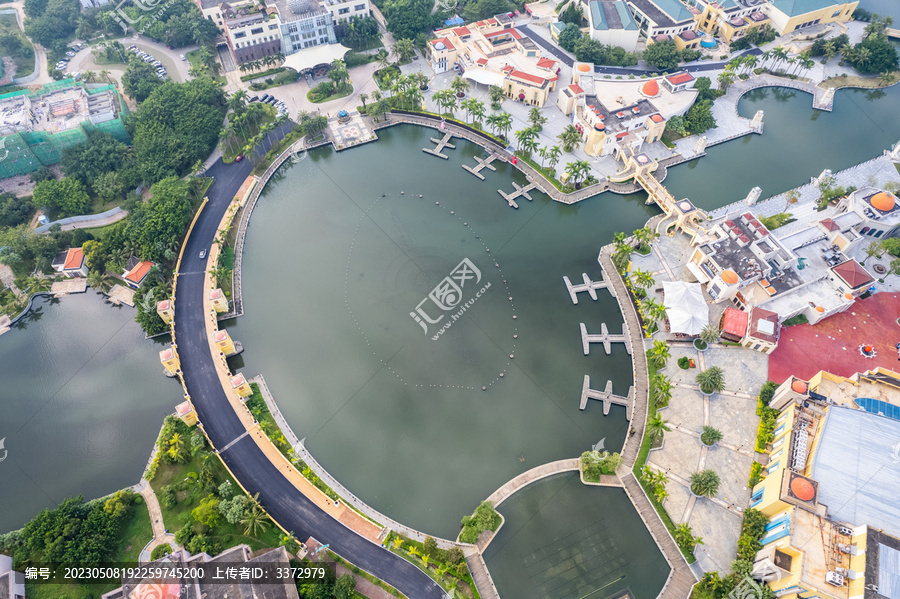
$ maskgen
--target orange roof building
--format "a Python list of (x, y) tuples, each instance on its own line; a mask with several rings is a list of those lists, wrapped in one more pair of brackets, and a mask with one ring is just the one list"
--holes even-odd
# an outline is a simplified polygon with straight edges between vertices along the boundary
[[(137, 261), (130, 269), (126, 267), (126, 271), (122, 274), (127, 284), (134, 288), (138, 288), (142, 283), (148, 272), (156, 264), (150, 261)], [(129, 265), (136, 259), (132, 258), (129, 262)]]
[(722, 337), (728, 340), (736, 343), (740, 343), (746, 335), (748, 329), (749, 317), (748, 313), (733, 307), (728, 306), (725, 311), (722, 318), (721, 333)]
[(53, 269), (69, 277), (86, 277), (89, 271), (82, 248), (70, 248), (57, 254), (52, 262)]
[(641, 87), (641, 92), (644, 96), (649, 97), (654, 97), (659, 95), (660, 91), (659, 85), (656, 79), (650, 79)]

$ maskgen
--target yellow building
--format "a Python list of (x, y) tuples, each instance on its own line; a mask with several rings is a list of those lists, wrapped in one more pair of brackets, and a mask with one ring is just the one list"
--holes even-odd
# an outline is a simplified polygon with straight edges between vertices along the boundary
[(217, 313), (223, 313), (228, 311), (229, 307), (229, 302), (221, 288), (211, 289), (209, 293), (209, 298), (213, 305), (213, 307)]
[(746, 34), (750, 28), (771, 24), (763, 6), (758, 3), (741, 2), (734, 0), (695, 0), (695, 6), (701, 10), (694, 15), (697, 22), (697, 31), (720, 36), (728, 43)]
[(821, 372), (808, 382), (793, 377), (780, 386), (769, 405), (780, 409), (763, 481), (754, 487), (750, 504), (770, 518), (752, 570), (755, 578), (765, 581), (778, 597), (789, 599), (831, 598), (846, 599), (870, 597), (869, 591), (882, 589), (871, 598), (892, 596), (884, 581), (895, 579), (900, 558), (900, 505), (895, 496), (900, 487), (900, 408), (897, 403), (875, 403), (870, 398), (855, 396), (844, 404), (834, 402), (851, 398), (851, 388), (866, 392), (876, 389), (894, 401), (900, 398), (900, 375), (881, 369), (845, 378)]
[(180, 360), (173, 346), (159, 351), (160, 360), (167, 373), (174, 376), (180, 369)]
[(835, 22), (847, 22), (851, 20), (853, 12), (859, 4), (858, 0), (849, 1), (835, 0), (769, 0), (767, 7), (772, 26), (782, 35), (810, 26)]
[(174, 319), (174, 306), (172, 300), (164, 300), (157, 303), (157, 312), (160, 317), (166, 324), (170, 324)]
[(229, 356), (236, 353), (236, 347), (227, 330), (223, 330), (217, 331), (214, 336), (216, 345), (220, 351), (226, 356)]
[(459, 27), (442, 29), (435, 32), (436, 39), (430, 40), (427, 49), (427, 57), (434, 73), (441, 73), (457, 68), (461, 76), (476, 84), (487, 86), (494, 85), (503, 89), (507, 97), (531, 105), (542, 107), (556, 87), (560, 65), (556, 59), (543, 57), (538, 46), (528, 37), (517, 29), (505, 14)]
[(185, 401), (177, 406), (176, 407), (176, 414), (186, 425), (191, 426), (198, 424), (198, 419), (197, 415), (189, 401)]
[(240, 397), (250, 397), (252, 394), (252, 390), (249, 384), (243, 374), (237, 374), (231, 378), (231, 383), (232, 387)]

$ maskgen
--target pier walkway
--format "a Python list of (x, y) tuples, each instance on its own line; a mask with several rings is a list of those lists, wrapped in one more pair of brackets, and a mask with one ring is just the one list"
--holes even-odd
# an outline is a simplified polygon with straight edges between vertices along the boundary
[(523, 187), (514, 182), (512, 184), (515, 190), (514, 192), (508, 194), (501, 190), (497, 190), (500, 195), (504, 198), (511, 207), (518, 209), (518, 205), (515, 200), (520, 197), (524, 197), (530, 201), (534, 200), (528, 192), (538, 187), (536, 183), (532, 181), (527, 185)]
[(623, 397), (612, 393), (613, 386), (612, 381), (607, 380), (604, 391), (600, 391), (590, 388), (590, 376), (585, 374), (580, 401), (580, 410), (585, 410), (589, 399), (597, 400), (602, 402), (603, 410), (604, 415), (608, 415), (612, 404), (621, 405), (626, 408), (626, 416), (629, 421), (632, 421), (634, 400), (634, 387), (630, 386), (627, 396)]
[(596, 281), (592, 281), (586, 273), (582, 273), (584, 284), (573, 285), (567, 276), (563, 277), (565, 285), (574, 304), (578, 304), (577, 294), (581, 292), (587, 292), (595, 302), (598, 298), (596, 289), (607, 289), (615, 298), (615, 290), (610, 286), (606, 280)]
[(624, 343), (628, 354), (632, 355), (632, 345), (630, 337), (624, 329), (622, 334), (610, 334), (607, 327), (606, 323), (601, 323), (601, 334), (588, 334), (584, 323), (580, 323), (581, 336), (582, 340), (584, 355), (589, 355), (590, 347), (590, 343), (602, 343), (606, 354), (611, 354), (611, 343)]
[(489, 496), (487, 500), (496, 508), (510, 496), (524, 487), (534, 482), (553, 475), (565, 472), (580, 471), (580, 458), (571, 458), (548, 463), (533, 468), (517, 476), (506, 483)]
[(441, 152), (446, 147), (451, 149), (455, 149), (455, 145), (448, 143), (454, 137), (451, 132), (447, 132), (442, 139), (431, 138), (430, 140), (437, 145), (434, 149), (427, 148), (423, 148), (423, 152), (439, 157), (445, 160), (450, 158), (446, 155)]
[(491, 164), (496, 159), (501, 158), (500, 154), (496, 152), (492, 152), (490, 156), (486, 159), (483, 159), (478, 156), (474, 157), (478, 164), (474, 168), (467, 165), (462, 165), (462, 168), (468, 171), (483, 181), (485, 178), (480, 171), (486, 168), (493, 171), (496, 171), (496, 167)]

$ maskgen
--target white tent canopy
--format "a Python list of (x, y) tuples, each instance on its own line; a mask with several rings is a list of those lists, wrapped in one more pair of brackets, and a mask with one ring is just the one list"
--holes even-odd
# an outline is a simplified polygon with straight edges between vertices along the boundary
[(464, 72), (464, 77), (477, 83), (489, 86), (492, 85), (501, 86), (504, 80), (504, 75), (500, 73), (479, 68), (469, 68)]
[(705, 301), (700, 283), (675, 282), (663, 282), (664, 296), (664, 305), (670, 324), (671, 332), (692, 335), (697, 335), (709, 322), (709, 308)]
[(351, 49), (339, 44), (326, 44), (310, 47), (289, 55), (285, 59), (283, 66), (291, 68), (299, 72), (319, 65), (330, 64), (336, 59), (342, 58), (346, 52)]

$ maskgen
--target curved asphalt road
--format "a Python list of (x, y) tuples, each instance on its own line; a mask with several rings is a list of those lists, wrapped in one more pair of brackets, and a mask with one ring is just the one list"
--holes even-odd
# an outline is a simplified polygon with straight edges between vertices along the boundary
[[(209, 201), (201, 213), (185, 246), (175, 297), (177, 312), (175, 328), (184, 380), (203, 427), (216, 447), (223, 448), (243, 434), (245, 429), (229, 403), (216, 372), (205, 331), (203, 304), (205, 263), (198, 258), (200, 250), (209, 248), (214, 239), (217, 227), (240, 186), (252, 169), (251, 160), (227, 166), (219, 159), (205, 174), (216, 178), (208, 193)], [(312, 536), (348, 560), (392, 585), (411, 599), (444, 599), (445, 593), (435, 582), (415, 566), (357, 534), (324, 512), (297, 490), (265, 456), (250, 436), (246, 436), (219, 455), (251, 495), (259, 492), (260, 501), (272, 518), (300, 539)]]

